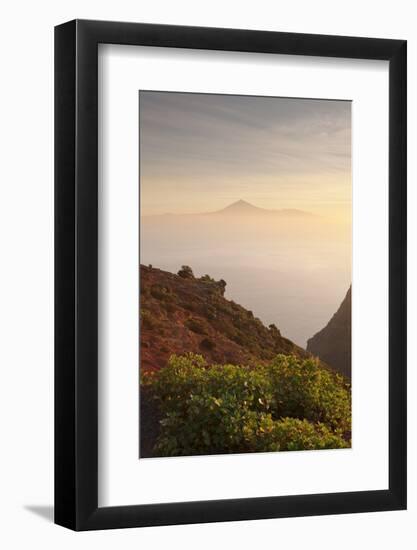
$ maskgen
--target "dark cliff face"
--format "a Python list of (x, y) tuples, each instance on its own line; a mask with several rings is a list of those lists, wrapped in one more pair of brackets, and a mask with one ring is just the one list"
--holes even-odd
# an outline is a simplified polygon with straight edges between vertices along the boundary
[(324, 328), (307, 341), (307, 351), (318, 357), (338, 372), (351, 379), (351, 286), (346, 295), (339, 308)]
[(224, 297), (226, 282), (222, 280), (216, 281), (207, 275), (200, 278), (194, 277), (190, 268), (182, 269), (176, 274), (151, 267), (140, 265), (140, 313), (141, 367), (146, 370), (158, 369), (165, 366), (171, 354), (183, 354), (189, 352), (201, 354), (209, 364), (222, 364), (227, 363), (253, 365), (270, 360), (278, 354), (294, 354), (300, 357), (308, 357), (307, 352), (281, 335), (280, 331), (273, 325), (266, 327), (252, 312)]

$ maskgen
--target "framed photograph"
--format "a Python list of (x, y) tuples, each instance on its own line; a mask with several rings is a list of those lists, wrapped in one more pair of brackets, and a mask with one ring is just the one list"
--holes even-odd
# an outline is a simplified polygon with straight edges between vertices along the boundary
[(55, 28), (55, 305), (55, 523), (76, 530), (85, 530), (406, 509), (406, 41), (396, 40), (75, 20)]

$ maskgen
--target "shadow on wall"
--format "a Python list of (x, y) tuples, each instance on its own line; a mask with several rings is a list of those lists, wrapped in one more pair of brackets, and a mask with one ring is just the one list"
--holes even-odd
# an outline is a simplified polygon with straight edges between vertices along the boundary
[(25, 504), (24, 509), (44, 519), (49, 522), (53, 522), (54, 520), (54, 507), (51, 505), (26, 505)]

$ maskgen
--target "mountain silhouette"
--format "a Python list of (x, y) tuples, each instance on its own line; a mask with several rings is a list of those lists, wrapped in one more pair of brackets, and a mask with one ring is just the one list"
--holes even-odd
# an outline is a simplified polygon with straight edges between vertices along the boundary
[(240, 199), (217, 211), (208, 214), (223, 215), (257, 216), (263, 216), (265, 215), (269, 216), (273, 215), (286, 216), (312, 216), (312, 213), (297, 209), (265, 209), (254, 205), (244, 200)]
[(224, 212), (223, 213), (247, 213), (258, 212), (260, 213), (266, 210), (253, 205), (246, 201), (243, 200), (239, 200), (230, 204), (216, 213)]
[(169, 213), (149, 215), (144, 215), (143, 219), (148, 219), (166, 217), (181, 218), (188, 218), (198, 216), (202, 216), (206, 217), (211, 216), (260, 216), (272, 216), (274, 215), (282, 217), (314, 217), (314, 215), (307, 211), (296, 209), (265, 209), (254, 205), (244, 200), (240, 199), (219, 210), (214, 211), (190, 213)]
[(351, 377), (351, 286), (344, 299), (336, 312), (325, 327), (308, 340), (307, 345), (307, 351), (318, 357), (337, 371), (350, 379)]

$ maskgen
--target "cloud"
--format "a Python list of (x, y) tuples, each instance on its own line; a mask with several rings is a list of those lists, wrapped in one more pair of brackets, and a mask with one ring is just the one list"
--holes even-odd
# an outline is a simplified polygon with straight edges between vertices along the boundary
[(140, 92), (140, 159), (143, 205), (155, 209), (162, 195), (166, 204), (174, 183), (176, 195), (172, 203), (183, 202), (185, 208), (207, 194), (207, 189), (215, 196), (232, 195), (237, 198), (251, 186), (260, 186), (264, 195), (270, 193), (272, 201), (279, 196), (281, 186), (286, 185), (286, 196), (289, 184), (297, 196), (309, 182), (314, 183), (316, 196), (328, 190), (330, 181), (344, 195), (350, 194), (351, 146), (351, 102), (340, 101), (156, 92)]

